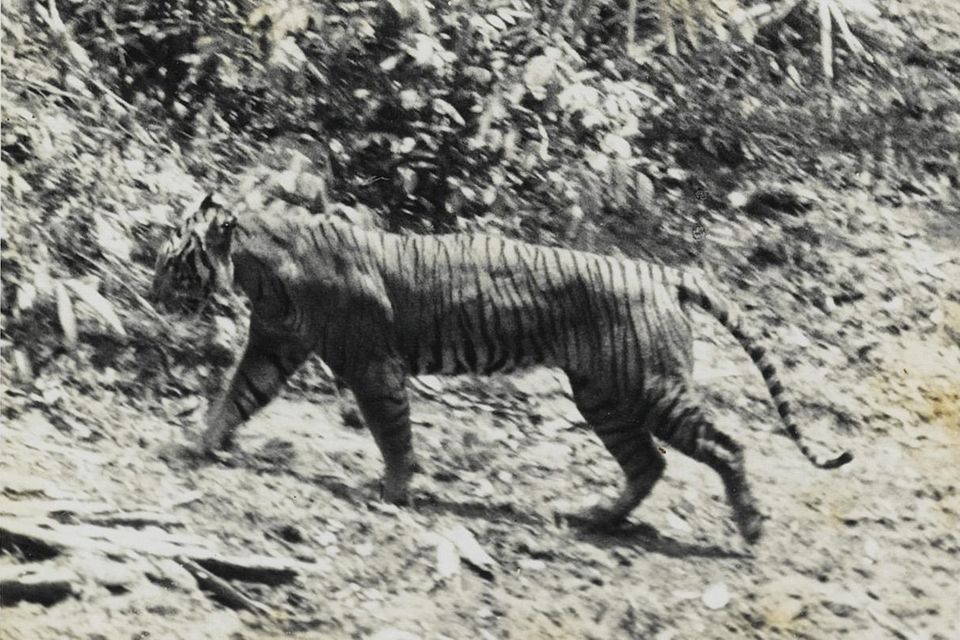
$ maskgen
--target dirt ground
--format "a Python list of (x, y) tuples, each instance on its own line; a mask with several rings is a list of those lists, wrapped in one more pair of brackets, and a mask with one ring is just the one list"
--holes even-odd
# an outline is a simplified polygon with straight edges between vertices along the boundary
[[(697, 314), (697, 373), (720, 426), (746, 445), (748, 472), (767, 519), (761, 543), (749, 548), (737, 535), (715, 473), (669, 450), (667, 475), (620, 533), (598, 536), (567, 525), (554, 515), (616, 491), (620, 473), (594, 437), (579, 421), (554, 372), (537, 372), (508, 380), (428, 381), (414, 406), (416, 441), (427, 470), (417, 479), (414, 506), (398, 509), (378, 501), (379, 456), (368, 433), (344, 424), (336, 398), (289, 395), (271, 405), (240, 433), (241, 453), (229, 461), (199, 466), (160, 459), (165, 445), (182, 440), (190, 417), (160, 422), (97, 396), (52, 423), (40, 410), (2, 428), (4, 508), (45, 500), (75, 500), (168, 514), (178, 520), (160, 527), (179, 536), (198, 536), (235, 556), (261, 554), (297, 559), (303, 571), (283, 584), (231, 583), (265, 607), (261, 613), (239, 611), (213, 599), (172, 559), (122, 550), (108, 554), (73, 547), (44, 563), (75, 572), (74, 593), (51, 607), (25, 602), (0, 610), (0, 636), (13, 639), (62, 638), (522, 638), (960, 638), (960, 289), (960, 218), (925, 208), (918, 197), (880, 206), (865, 191), (821, 192), (804, 222), (830, 240), (833, 276), (792, 282), (794, 289), (824, 293), (817, 305), (772, 287), (730, 295), (790, 312), (789, 322), (776, 323), (769, 308), (758, 306), (747, 313), (787, 367), (781, 377), (798, 398), (800, 422), (818, 448), (854, 451), (855, 461), (835, 472), (812, 468), (779, 429), (760, 377), (730, 337), (710, 318)], [(481, 571), (444, 556), (450, 531), (464, 526), (495, 562)], [(92, 521), (62, 504), (57, 518), (64, 523)], [(158, 528), (126, 529), (114, 523), (112, 529), (152, 539)], [(74, 417), (98, 415), (93, 429)], [(8, 565), (26, 559), (5, 554), (0, 561)]]

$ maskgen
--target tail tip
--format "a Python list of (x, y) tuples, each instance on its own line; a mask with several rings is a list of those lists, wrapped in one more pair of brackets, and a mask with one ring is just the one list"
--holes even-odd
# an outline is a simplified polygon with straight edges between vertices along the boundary
[(852, 461), (853, 457), (852, 453), (848, 451), (844, 451), (844, 452), (835, 458), (828, 461), (824, 466), (824, 468), (829, 469), (837, 468), (846, 464)]

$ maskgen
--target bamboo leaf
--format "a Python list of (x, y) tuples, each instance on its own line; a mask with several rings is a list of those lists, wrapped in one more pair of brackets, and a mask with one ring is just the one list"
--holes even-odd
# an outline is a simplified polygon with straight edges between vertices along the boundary
[(78, 335), (76, 319), (72, 303), (67, 291), (62, 282), (56, 281), (54, 285), (57, 299), (57, 312), (59, 321), (63, 332), (65, 345), (69, 348), (73, 348), (76, 344)]
[(126, 335), (124, 327), (111, 302), (98, 292), (96, 286), (76, 279), (66, 281), (67, 286), (75, 293), (77, 297), (98, 315), (113, 331), (122, 336)]

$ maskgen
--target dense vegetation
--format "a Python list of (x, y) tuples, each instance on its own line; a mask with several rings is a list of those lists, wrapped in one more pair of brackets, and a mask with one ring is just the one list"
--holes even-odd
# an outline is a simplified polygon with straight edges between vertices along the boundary
[[(696, 51), (683, 40), (679, 57), (666, 56), (653, 6), (640, 2), (636, 46), (627, 47), (623, 3), (610, 0), (584, 3), (579, 13), (564, 12), (567, 3), (529, 0), (460, 0), (432, 3), (404, 0), (345, 2), (154, 0), (142, 3), (62, 1), (56, 4), (4, 3), (4, 87), (2, 165), (5, 216), (2, 249), (3, 368), (6, 381), (19, 380), (6, 411), (53, 401), (62, 391), (120, 393), (153, 406), (157, 395), (192, 395), (198, 386), (215, 387), (237, 336), (231, 313), (221, 308), (201, 322), (175, 323), (158, 314), (145, 298), (156, 246), (180, 211), (207, 190), (236, 191), (251, 176), (273, 175), (273, 193), (319, 210), (338, 202), (354, 215), (379, 219), (385, 227), (424, 230), (484, 228), (537, 240), (686, 262), (705, 251), (736, 253), (722, 241), (700, 242), (714, 220), (797, 205), (795, 195), (773, 192), (805, 174), (840, 184), (877, 185), (880, 198), (921, 191), (944, 205), (957, 185), (958, 58), (923, 45), (897, 16), (866, 14), (850, 21), (869, 54), (858, 56), (837, 45), (834, 83), (825, 83), (820, 70), (815, 12), (805, 3), (792, 3), (788, 13), (750, 32), (739, 13), (700, 18), (701, 35), (724, 23), (726, 38), (701, 37)], [(785, 260), (782, 247), (762, 247), (749, 257), (756, 263)]]

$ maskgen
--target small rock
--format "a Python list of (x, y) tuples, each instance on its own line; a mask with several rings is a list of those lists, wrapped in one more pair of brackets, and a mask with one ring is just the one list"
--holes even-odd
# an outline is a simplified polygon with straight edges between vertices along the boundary
[(438, 536), (436, 548), (436, 571), (438, 579), (445, 580), (459, 574), (460, 568), (460, 558), (456, 547), (452, 541), (442, 536)]
[(718, 610), (726, 606), (730, 600), (730, 594), (726, 585), (721, 582), (710, 585), (703, 593), (701, 599), (705, 606), (712, 610)]
[(876, 562), (878, 560), (880, 552), (880, 545), (872, 538), (868, 538), (864, 544), (864, 553), (872, 562)]
[(471, 532), (460, 524), (445, 532), (444, 537), (453, 542), (460, 557), (486, 577), (492, 577), (495, 568), (497, 563), (480, 545)]
[(749, 200), (747, 195), (739, 190), (728, 193), (727, 198), (729, 205), (733, 208), (740, 208), (746, 205)]
[(547, 567), (546, 563), (542, 560), (530, 558), (523, 558), (518, 561), (519, 570), (535, 572), (543, 571)]

